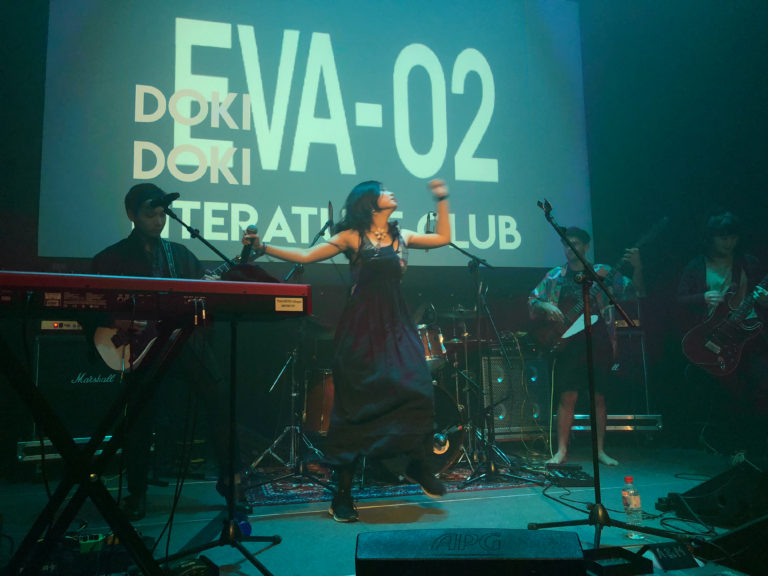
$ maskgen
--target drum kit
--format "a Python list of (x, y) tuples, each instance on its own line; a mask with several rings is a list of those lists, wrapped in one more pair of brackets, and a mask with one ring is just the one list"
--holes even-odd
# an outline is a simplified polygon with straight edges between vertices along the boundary
[[(476, 309), (457, 307), (443, 313), (436, 313), (430, 304), (431, 312), (417, 316), (416, 330), (423, 347), (424, 357), (432, 375), (434, 388), (433, 452), (430, 458), (433, 470), (443, 473), (463, 459), (472, 468), (474, 462), (481, 458), (479, 442), (487, 431), (482, 415), (487, 400), (483, 386), (474, 375), (482, 349), (491, 349), (499, 344), (482, 341), (473, 337), (467, 327), (477, 318)], [(314, 369), (307, 380), (304, 406), (303, 429), (308, 433), (321, 436), (327, 434), (334, 393), (333, 375), (329, 369)], [(448, 338), (443, 334), (439, 320), (449, 327)]]
[[(477, 318), (477, 310), (458, 307), (443, 313), (425, 315), (420, 319), (425, 322), (416, 324), (416, 330), (423, 347), (425, 359), (434, 381), (433, 454), (429, 457), (434, 470), (442, 473), (464, 459), (471, 469), (480, 455), (479, 439), (483, 438), (485, 424), (481, 414), (484, 410), (483, 387), (474, 376), (481, 348), (490, 344), (473, 337), (466, 327)], [(301, 420), (291, 427), (299, 439), (291, 442), (292, 447), (299, 448), (302, 443), (320, 456), (321, 453), (304, 434), (321, 444), (328, 431), (334, 396), (333, 372), (327, 368), (313, 368), (306, 370), (303, 387), (303, 403), (296, 412)], [(449, 339), (444, 336), (438, 318), (450, 326)], [(296, 450), (291, 450), (292, 459), (298, 456)], [(256, 465), (266, 453), (251, 465)]]

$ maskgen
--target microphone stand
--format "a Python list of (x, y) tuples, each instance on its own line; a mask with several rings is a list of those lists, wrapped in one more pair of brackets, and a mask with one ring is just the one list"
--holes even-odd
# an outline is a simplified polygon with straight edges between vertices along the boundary
[[(484, 408), (483, 413), (486, 424), (485, 428), (486, 432), (480, 439), (484, 446), (485, 454), (484, 460), (461, 485), (462, 488), (471, 483), (479, 481), (494, 482), (500, 482), (506, 479), (519, 480), (526, 480), (508, 473), (499, 472), (496, 463), (497, 456), (506, 467), (511, 468), (511, 462), (507, 455), (495, 444), (495, 425), (493, 412), (496, 406), (509, 398), (506, 397), (498, 402), (494, 402), (493, 383), (489, 381), (488, 392), (488, 405)], [(479, 280), (479, 267), (482, 265), (489, 268), (494, 268), (488, 262), (460, 248), (452, 242), (448, 244), (470, 258), (468, 266), (474, 278), (477, 297), (476, 307), (478, 326), (479, 322), (480, 308), (484, 311), (495, 334), (501, 345), (501, 340), (500, 336), (485, 298), (482, 281)], [(482, 363), (482, 351), (480, 351), (480, 360)]]
[[(231, 319), (230, 377), (229, 400), (229, 445), (226, 493), (227, 509), (226, 518), (223, 522), (222, 530), (218, 540), (183, 550), (164, 559), (166, 563), (191, 555), (196, 555), (207, 550), (227, 545), (237, 549), (256, 569), (266, 576), (274, 576), (267, 568), (255, 555), (245, 548), (242, 542), (266, 542), (273, 546), (279, 544), (282, 540), (279, 535), (267, 536), (244, 535), (236, 518), (235, 503), (235, 453), (237, 430), (236, 418), (237, 370), (237, 329), (238, 319), (236, 315)], [(167, 215), (177, 221), (190, 232), (191, 236), (200, 240), (228, 264), (234, 267), (234, 262), (225, 256), (208, 242), (197, 230), (192, 228), (177, 217), (169, 207), (165, 206), (164, 211)]]
[[(285, 466), (291, 469), (289, 473), (266, 481), (250, 485), (253, 488), (277, 482), (289, 478), (295, 478), (299, 480), (307, 479), (324, 487), (329, 491), (333, 491), (328, 483), (307, 472), (301, 453), (302, 442), (318, 456), (323, 457), (322, 452), (314, 446), (301, 429), (301, 423), (304, 419), (299, 417), (297, 405), (297, 399), (300, 393), (296, 372), (298, 360), (302, 356), (299, 352), (306, 333), (305, 326), (305, 318), (301, 317), (298, 333), (298, 341), (269, 390), (270, 393), (279, 382), (289, 365), (291, 366), (291, 396), (290, 405), (291, 419), (290, 423), (265, 451), (254, 460), (249, 467), (248, 474), (254, 473), (258, 465), (267, 454), (271, 455)], [(273, 451), (287, 435), (289, 439), (289, 456), (286, 462)], [(285, 277), (283, 281), (288, 281), (296, 274), (300, 282), (303, 278), (304, 266), (297, 262)], [(315, 236), (309, 246), (313, 247), (332, 225), (332, 214)], [(301, 371), (305, 374), (303, 389), (305, 399), (307, 391), (306, 371)]]
[(164, 211), (169, 217), (176, 221), (190, 233), (191, 237), (199, 240), (210, 249), (232, 268), (236, 265), (233, 261), (216, 248), (200, 234), (199, 230), (192, 227), (184, 222), (171, 210), (169, 206), (165, 206)]
[[(317, 242), (325, 233), (328, 229), (333, 227), (332, 215), (329, 215), (329, 219), (325, 223), (323, 227), (316, 234), (313, 239), (309, 245), (309, 247), (314, 246)], [(304, 267), (302, 263), (296, 263), (291, 269), (288, 274), (283, 278), (286, 283), (297, 272), (301, 278), (302, 273), (303, 275)]]
[(594, 549), (600, 548), (601, 532), (604, 526), (621, 528), (682, 541), (689, 540), (685, 536), (654, 528), (632, 525), (611, 519), (601, 500), (600, 477), (597, 444), (597, 420), (595, 394), (590, 295), (593, 283), (599, 287), (630, 327), (636, 326), (606, 287), (599, 275), (595, 272), (592, 264), (576, 250), (565, 234), (566, 228), (559, 226), (552, 215), (552, 206), (547, 200), (536, 203), (544, 212), (547, 220), (561, 239), (579, 259), (583, 266), (583, 272), (577, 276), (577, 282), (581, 283), (584, 308), (584, 315), (588, 385), (590, 400), (590, 419), (595, 502), (587, 504), (589, 515), (587, 519), (546, 523), (528, 523), (528, 529), (533, 530), (555, 527), (588, 525), (595, 526)]

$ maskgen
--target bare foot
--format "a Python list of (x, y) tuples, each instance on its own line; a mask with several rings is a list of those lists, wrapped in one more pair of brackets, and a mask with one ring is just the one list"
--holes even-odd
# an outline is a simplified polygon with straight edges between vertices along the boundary
[(566, 461), (566, 454), (559, 451), (554, 455), (554, 456), (545, 462), (545, 464), (560, 464)]
[(598, 458), (599, 462), (607, 466), (618, 466), (618, 461), (614, 459), (609, 456), (604, 452), (598, 452)]

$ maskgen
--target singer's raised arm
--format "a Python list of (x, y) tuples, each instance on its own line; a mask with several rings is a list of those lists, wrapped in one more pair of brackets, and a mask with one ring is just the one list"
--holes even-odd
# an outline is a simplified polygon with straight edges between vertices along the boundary
[(437, 223), (435, 233), (419, 233), (408, 231), (403, 231), (403, 237), (406, 243), (409, 248), (420, 248), (425, 249), (434, 248), (446, 245), (451, 242), (451, 226), (448, 201), (448, 190), (444, 181), (436, 178), (429, 183), (433, 197), (437, 204)]

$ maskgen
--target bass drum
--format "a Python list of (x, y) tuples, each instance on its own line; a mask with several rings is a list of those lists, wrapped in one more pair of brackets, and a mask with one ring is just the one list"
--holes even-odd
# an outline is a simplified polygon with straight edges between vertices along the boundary
[(304, 405), (303, 432), (314, 432), (326, 437), (329, 428), (330, 418), (334, 400), (334, 383), (332, 369), (318, 369), (312, 372), (306, 391)]
[(460, 408), (454, 397), (441, 386), (437, 385), (434, 388), (434, 397), (435, 411), (433, 419), (433, 452), (428, 458), (432, 470), (442, 473), (454, 465), (461, 455), (466, 435), (464, 410)]

